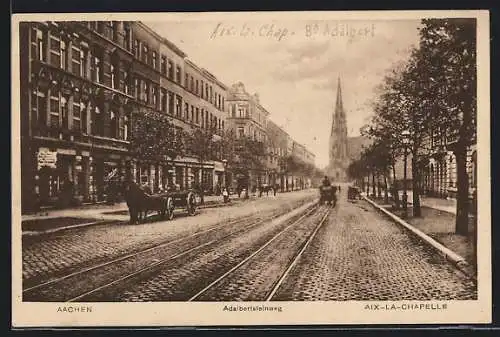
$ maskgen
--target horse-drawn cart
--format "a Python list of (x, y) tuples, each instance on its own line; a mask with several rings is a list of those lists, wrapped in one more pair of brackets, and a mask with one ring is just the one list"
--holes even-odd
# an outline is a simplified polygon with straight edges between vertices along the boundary
[(327, 203), (329, 205), (333, 205), (334, 208), (336, 205), (337, 199), (336, 194), (336, 190), (334, 186), (329, 185), (327, 186), (320, 186), (319, 191), (320, 189), (320, 199), (319, 201), (320, 205)]
[(348, 189), (348, 200), (353, 200), (360, 199), (360, 192), (358, 188), (353, 186), (349, 186)]
[(194, 215), (196, 210), (196, 200), (194, 192), (189, 190), (183, 191), (176, 191), (152, 194), (138, 186), (136, 183), (130, 182), (125, 189), (125, 196), (131, 217), (131, 222), (138, 222), (142, 219), (146, 219), (148, 211), (157, 211), (159, 216), (171, 220), (174, 215), (174, 210), (177, 208), (185, 208), (189, 215)]
[(166, 215), (169, 220), (173, 218), (174, 209), (179, 208), (183, 208), (187, 211), (188, 215), (194, 215), (196, 211), (196, 199), (195, 195), (193, 191), (176, 191), (174, 192), (168, 192), (162, 194), (166, 201), (165, 205), (166, 207)]

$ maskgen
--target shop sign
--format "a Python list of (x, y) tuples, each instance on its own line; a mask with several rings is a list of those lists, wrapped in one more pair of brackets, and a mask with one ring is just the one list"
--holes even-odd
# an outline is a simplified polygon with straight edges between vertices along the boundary
[(56, 168), (57, 166), (57, 153), (56, 151), (44, 150), (40, 150), (37, 155), (38, 167), (38, 169), (45, 167)]

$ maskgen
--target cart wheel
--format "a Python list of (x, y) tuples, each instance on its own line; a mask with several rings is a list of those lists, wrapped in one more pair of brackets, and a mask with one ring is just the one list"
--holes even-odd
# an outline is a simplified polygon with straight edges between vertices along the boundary
[(187, 197), (187, 203), (186, 203), (188, 214), (191, 216), (195, 214), (196, 208), (196, 201), (193, 193), (191, 192), (190, 192)]
[(174, 208), (173, 199), (170, 197), (168, 197), (166, 203), (166, 212), (167, 218), (168, 220), (172, 220), (174, 216)]

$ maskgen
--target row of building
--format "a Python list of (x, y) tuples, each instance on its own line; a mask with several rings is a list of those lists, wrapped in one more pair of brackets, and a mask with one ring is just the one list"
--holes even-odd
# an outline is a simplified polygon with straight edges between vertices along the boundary
[(250, 171), (241, 178), (249, 188), (263, 184), (278, 184), (287, 189), (304, 185), (304, 177), (294, 177), (287, 172), (280, 159), (292, 155), (305, 162), (314, 164), (314, 155), (303, 146), (294, 141), (284, 130), (271, 121), (269, 112), (260, 104), (258, 96), (248, 94), (241, 82), (228, 87), (210, 73), (189, 60), (184, 52), (140, 21), (74, 21), (70, 22), (24, 22), (20, 24), (20, 66), (22, 193), (23, 210), (31, 209), (35, 200), (41, 206), (54, 204), (64, 191), (69, 191), (77, 202), (97, 202), (105, 200), (109, 190), (109, 177), (131, 173), (136, 181), (149, 184), (155, 192), (170, 183), (183, 189), (192, 187), (195, 182), (209, 192), (222, 184), (233, 185), (240, 183), (237, 177), (232, 177), (225, 158), (217, 158), (201, 163), (191, 156), (168, 158), (163, 162), (149, 162), (132, 156), (129, 147), (134, 120), (147, 113), (164, 114), (178, 128), (188, 132), (198, 128), (211, 130), (215, 134), (223, 135), (227, 130), (232, 130), (240, 137), (249, 137), (263, 143), (266, 150), (263, 169), (255, 172)]

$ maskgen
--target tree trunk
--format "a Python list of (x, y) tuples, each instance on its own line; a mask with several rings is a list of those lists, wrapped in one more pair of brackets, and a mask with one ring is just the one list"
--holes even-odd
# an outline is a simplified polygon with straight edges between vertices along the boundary
[(388, 190), (388, 186), (387, 177), (386, 173), (384, 173), (384, 203), (387, 204), (389, 203)]
[(375, 177), (375, 173), (373, 171), (372, 174), (372, 197), (375, 197), (376, 195)]
[(457, 196), (456, 229), (456, 233), (462, 235), (468, 235), (468, 224), (469, 202), (469, 190), (468, 177), (466, 168), (466, 164), (467, 150), (465, 145), (457, 144), (457, 148), (455, 152), (456, 159), (457, 185)]
[(420, 217), (421, 215), (420, 195), (419, 186), (419, 180), (420, 174), (419, 169), (417, 163), (417, 158), (416, 154), (414, 154), (412, 160), (412, 186), (413, 208), (413, 216), (416, 217)]
[(370, 184), (370, 177), (371, 176), (367, 175), (366, 191), (366, 196), (369, 196)]
[(381, 190), (380, 175), (381, 174), (377, 173), (377, 197), (380, 198), (381, 198)]
[(392, 190), (393, 197), (395, 204), (395, 208), (398, 209), (400, 208), (399, 192), (398, 190), (397, 183), (397, 179), (395, 167), (395, 164), (392, 165), (393, 181), (393, 192)]

